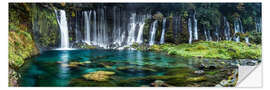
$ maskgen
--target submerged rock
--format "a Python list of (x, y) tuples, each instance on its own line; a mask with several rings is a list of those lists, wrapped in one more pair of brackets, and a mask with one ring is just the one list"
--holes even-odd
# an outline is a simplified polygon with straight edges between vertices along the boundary
[(83, 77), (88, 80), (101, 81), (107, 81), (110, 77), (110, 75), (114, 75), (115, 73), (116, 72), (104, 71), (99, 71), (95, 72), (91, 72), (87, 74), (84, 74)]
[(123, 67), (118, 67), (117, 70), (127, 72), (144, 72), (145, 71), (156, 72), (156, 70), (151, 68), (144, 67), (130, 66), (121, 66)]
[(204, 71), (202, 70), (198, 70), (193, 72), (195, 74), (201, 75), (204, 74)]
[(258, 62), (257, 60), (247, 59), (240, 59), (239, 61), (241, 66), (242, 65), (253, 66), (259, 63)]
[(151, 86), (158, 87), (167, 87), (172, 86), (168, 84), (161, 80), (155, 80), (152, 84), (151, 82)]
[(79, 79), (71, 79), (69, 83), (69, 86), (82, 87), (114, 87), (117, 85), (111, 82), (105, 81), (102, 82), (90, 81), (83, 79), (77, 78)]
[(116, 63), (114, 62), (102, 62), (100, 63), (103, 67), (108, 68), (112, 68), (112, 66)]
[(67, 65), (70, 67), (75, 67), (82, 66), (88, 64), (92, 63), (90, 62), (92, 61), (86, 61), (82, 62), (71, 62)]
[(207, 80), (208, 79), (204, 76), (201, 76), (197, 77), (191, 77), (187, 79), (187, 81), (196, 82)]

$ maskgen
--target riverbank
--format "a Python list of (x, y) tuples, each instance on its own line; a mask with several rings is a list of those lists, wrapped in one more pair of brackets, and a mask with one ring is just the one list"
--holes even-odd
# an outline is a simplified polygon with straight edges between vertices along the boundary
[(166, 52), (169, 55), (174, 55), (186, 57), (190, 57), (207, 58), (226, 59), (243, 59), (247, 58), (252, 59), (261, 59), (261, 45), (251, 44), (247, 44), (242, 42), (226, 41), (221, 41), (217, 42), (211, 41), (199, 41), (192, 44), (178, 44), (180, 45), (170, 44), (154, 45), (149, 48), (150, 51), (162, 52)]

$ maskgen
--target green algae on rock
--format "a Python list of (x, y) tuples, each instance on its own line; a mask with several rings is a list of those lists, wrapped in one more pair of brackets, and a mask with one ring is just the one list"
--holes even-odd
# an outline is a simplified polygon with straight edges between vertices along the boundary
[(115, 74), (115, 72), (105, 71), (98, 71), (96, 72), (91, 72), (87, 74), (84, 74), (83, 77), (88, 80), (101, 81), (107, 81), (108, 80), (110, 76)]

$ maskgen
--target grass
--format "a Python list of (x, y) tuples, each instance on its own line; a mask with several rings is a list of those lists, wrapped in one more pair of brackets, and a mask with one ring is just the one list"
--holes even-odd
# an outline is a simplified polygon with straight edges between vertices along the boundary
[(253, 59), (261, 59), (261, 45), (252, 44), (248, 45), (248, 44), (242, 42), (226, 41), (221, 41), (217, 42), (211, 41), (201, 41), (191, 44), (180, 44), (178, 45), (170, 44), (154, 45), (150, 47), (150, 49), (151, 51), (166, 52), (170, 55), (174, 55), (186, 57), (191, 57), (208, 58), (227, 59), (248, 59), (246, 58)]

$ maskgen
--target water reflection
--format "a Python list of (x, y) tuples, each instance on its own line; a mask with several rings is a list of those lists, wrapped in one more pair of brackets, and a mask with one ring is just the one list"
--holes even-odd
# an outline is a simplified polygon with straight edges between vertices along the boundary
[(69, 51), (63, 51), (59, 54), (61, 65), (59, 65), (58, 70), (59, 68), (59, 72), (58, 75), (60, 79), (58, 79), (60, 80), (56, 82), (60, 82), (60, 83), (56, 83), (60, 86), (65, 86), (68, 84), (66, 83), (62, 83), (63, 82), (68, 82), (69, 80), (68, 79), (69, 75), (69, 71), (68, 64), (69, 58), (70, 54), (69, 56)]

